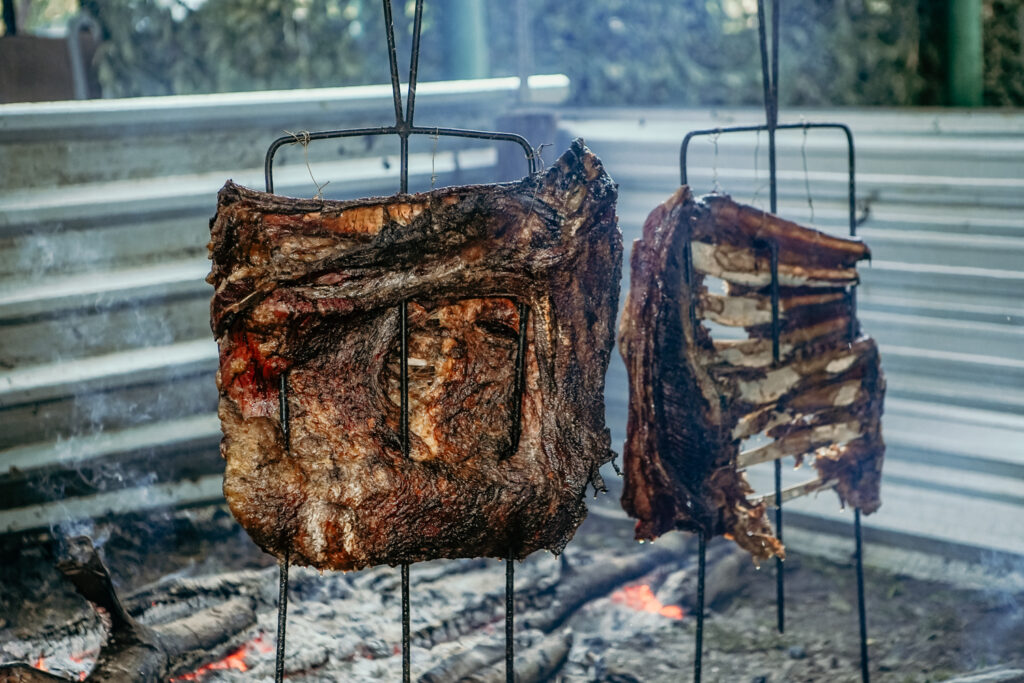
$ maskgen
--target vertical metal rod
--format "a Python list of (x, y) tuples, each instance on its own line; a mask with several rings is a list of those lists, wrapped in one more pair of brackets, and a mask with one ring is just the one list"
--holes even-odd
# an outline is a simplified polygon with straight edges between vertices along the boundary
[(773, 1), (771, 58), (769, 58), (766, 29), (766, 17), (764, 0), (758, 0), (759, 38), (762, 68), (762, 76), (768, 137), (769, 157), (770, 212), (777, 213), (777, 188), (776, 133), (778, 109), (778, 90), (777, 86), (778, 72), (778, 17), (779, 13), (778, 0)]
[(700, 683), (702, 672), (702, 663), (705, 591), (706, 545), (706, 540), (704, 534), (699, 531), (698, 536), (699, 547), (698, 554), (698, 576), (697, 591), (695, 649), (694, 670), (694, 683)]
[(842, 130), (845, 134), (847, 142), (848, 160), (848, 206), (849, 236), (856, 237), (857, 228), (856, 217), (856, 195), (855, 172), (855, 157), (854, 142), (852, 132), (847, 126), (843, 125)]
[(408, 193), (408, 176), (409, 154), (409, 139), (407, 133), (400, 133), (400, 192), (404, 194)]
[(289, 559), (289, 552), (287, 547), (279, 564), (279, 590), (277, 636), (275, 670), (275, 683), (282, 683), (284, 676), (284, 669), (286, 634), (288, 591)]
[[(694, 290), (693, 283), (693, 269), (694, 271), (692, 252), (692, 225), (688, 222), (685, 228), (686, 232), (683, 250), (683, 257), (684, 279), (689, 292), (688, 311), (690, 324), (695, 343), (697, 338), (697, 294)], [(683, 185), (686, 182), (684, 170)]]
[[(781, 557), (776, 556), (777, 629), (779, 633), (785, 633), (785, 585), (784, 562)], [(774, 472), (776, 511), (775, 519), (776, 535), (781, 544), (783, 538), (783, 511), (781, 502), (782, 498), (781, 467), (780, 461), (776, 459)]]
[(529, 78), (533, 70), (532, 35), (530, 29), (530, 14), (527, 0), (516, 0), (517, 18), (517, 71), (520, 79), (519, 88), (519, 100), (522, 105), (530, 99)]
[[(404, 299), (400, 306), (400, 434), (403, 456), (407, 461), (410, 455), (409, 432), (408, 364), (408, 302)], [(403, 682), (408, 683), (411, 679), (410, 606), (410, 589), (409, 564), (404, 562), (401, 566), (402, 596), (402, 650)]]
[[(276, 655), (275, 666), (275, 683), (282, 683), (284, 675), (284, 663), (286, 647), (286, 631), (288, 592), (289, 551), (286, 547), (283, 558), (279, 561), (279, 592)], [(290, 454), (290, 433), (288, 403), (288, 392), (287, 373), (283, 372), (279, 379), (279, 416), (286, 455)]]
[(288, 396), (287, 373), (283, 372), (279, 378), (279, 418), (281, 425), (285, 450), (286, 455), (290, 452), (290, 432), (288, 402)]
[(772, 33), (771, 60), (772, 78), (771, 99), (772, 109), (771, 126), (775, 127), (778, 123), (779, 97), (779, 55), (780, 33), (780, 19), (781, 13), (780, 4), (780, 0), (772, 0)]
[(389, 57), (390, 75), (392, 86), (396, 125), (400, 127), (403, 123), (402, 103), (400, 88), (400, 79), (398, 69), (397, 54), (391, 0), (382, 0), (385, 23), (385, 30)]
[[(848, 156), (848, 198), (849, 232), (850, 237), (856, 237), (857, 226), (856, 219), (855, 152), (852, 131), (845, 125), (842, 129), (846, 136)], [(857, 288), (854, 284), (850, 289), (850, 314), (848, 334), (851, 342), (855, 340), (859, 333), (857, 315)]]
[[(770, 60), (767, 39), (765, 0), (758, 0), (759, 37), (769, 154), (770, 212), (777, 213), (777, 184), (776, 131), (778, 112), (778, 91), (779, 63), (778, 59), (779, 35), (779, 0), (772, 0), (772, 39)], [(777, 244), (772, 243), (772, 283), (773, 317), (772, 321), (773, 357), (778, 363)], [(779, 633), (784, 632), (784, 565), (781, 558), (776, 558), (777, 626)], [(781, 462), (777, 459), (774, 464), (776, 513), (776, 535), (781, 541), (783, 533), (783, 523), (781, 489)]]
[(405, 123), (410, 127), (414, 125), (414, 116), (416, 89), (418, 77), (418, 67), (420, 48), (420, 41), (422, 26), (423, 0), (416, 0), (413, 33), (413, 39), (410, 57), (410, 66), (406, 107)]
[[(773, 361), (777, 365), (780, 359), (780, 339), (778, 263), (778, 245), (773, 241), (771, 245), (771, 269), (772, 277), (771, 288)], [(776, 556), (777, 630), (782, 634), (785, 630), (785, 585), (784, 563), (783, 558)], [(781, 543), (783, 539), (782, 480), (782, 464), (780, 459), (775, 459), (774, 464), (775, 511), (775, 530), (776, 536)]]
[(401, 568), (402, 592), (402, 651), (403, 683), (410, 683), (411, 679), (411, 631), (410, 624), (411, 618), (410, 595), (410, 567), (409, 563), (402, 563)]
[(861, 520), (861, 512), (859, 508), (855, 508), (854, 515), (854, 523), (856, 547), (856, 571), (860, 642), (862, 683), (869, 683), (870, 678), (869, 669), (869, 663), (864, 586), (863, 567), (863, 550)]
[(400, 415), (399, 432), (403, 457), (405, 459), (410, 458), (409, 428), (408, 366), (408, 300), (403, 300), (400, 305)]
[[(779, 249), (777, 244), (774, 240), (769, 243), (770, 253), (771, 284), (770, 288), (771, 302), (771, 329), (773, 362), (777, 365), (780, 360), (779, 282), (778, 271)], [(783, 633), (785, 628), (785, 610), (784, 563), (781, 558), (776, 557), (777, 626), (778, 632)], [(775, 523), (777, 538), (782, 542), (783, 532), (782, 495), (782, 463), (777, 458), (774, 462), (774, 475), (776, 516)]]
[(513, 429), (509, 453), (501, 458), (502, 459), (513, 456), (518, 449), (521, 435), (522, 401), (525, 390), (525, 361), (527, 342), (529, 308), (525, 302), (519, 302), (518, 307), (519, 323), (514, 371), (512, 403), (513, 401)]
[(770, 258), (770, 272), (771, 276), (770, 287), (771, 322), (772, 353), (773, 363), (777, 365), (780, 361), (780, 345), (781, 325), (779, 311), (780, 303), (779, 280), (778, 270), (779, 266), (779, 248), (776, 240), (771, 240), (769, 244)]
[(505, 622), (505, 673), (506, 683), (515, 683), (514, 656), (514, 552), (511, 545), (506, 559)]

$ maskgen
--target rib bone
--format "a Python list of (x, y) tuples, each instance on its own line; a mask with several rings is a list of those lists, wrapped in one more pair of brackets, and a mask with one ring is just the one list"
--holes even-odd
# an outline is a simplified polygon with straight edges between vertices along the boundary
[[(781, 499), (783, 503), (801, 497), (820, 491), (827, 490), (835, 487), (839, 483), (837, 479), (826, 480), (816, 479), (789, 487), (781, 491)], [(770, 507), (776, 507), (776, 498), (774, 493), (771, 493), (753, 498), (752, 500)]]

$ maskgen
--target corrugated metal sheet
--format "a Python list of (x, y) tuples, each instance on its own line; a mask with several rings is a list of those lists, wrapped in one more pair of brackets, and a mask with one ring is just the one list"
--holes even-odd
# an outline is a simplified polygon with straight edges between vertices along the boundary
[[(205, 244), (216, 191), (227, 176), (259, 188), (263, 150), (282, 130), (377, 124), (389, 113), (390, 92), (373, 88), (289, 94), (174, 98), (128, 103), (81, 103), (0, 107), (0, 368), (0, 532), (47, 525), (113, 510), (210, 500), (219, 495), (215, 393), (212, 381), (216, 350), (208, 331)], [(865, 519), (867, 530), (1024, 553), (1024, 536), (1007, 530), (1024, 509), (1024, 125), (1024, 115), (951, 112), (807, 111), (807, 119), (849, 122), (856, 136), (861, 233), (875, 251), (860, 294), (863, 325), (880, 342), (890, 386), (884, 428), (889, 447), (881, 512)], [(643, 217), (678, 184), (678, 145), (687, 130), (759, 120), (758, 110), (707, 112), (663, 110), (561, 111), (563, 133), (584, 136), (621, 186), (620, 220), (627, 243), (638, 236)], [(780, 213), (831, 230), (844, 230), (845, 151), (839, 136), (780, 134)], [(689, 174), (699, 192), (719, 187), (742, 201), (766, 204), (766, 140), (752, 136), (695, 143)], [(390, 194), (398, 183), (394, 149), (351, 144), (310, 148), (312, 172), (332, 196)], [(512, 104), (517, 83), (496, 78), (488, 83), (417, 90), (422, 119), (482, 125)], [(487, 145), (434, 148), (427, 142), (413, 151), (413, 186), (492, 180), (497, 154)], [(608, 380), (608, 417), (618, 444), (624, 435), (626, 389), (623, 366), (616, 360)], [(284, 157), (277, 185), (286, 193), (310, 195), (313, 189), (301, 150)], [(834, 498), (829, 494), (790, 506), (812, 520), (842, 519)], [(535, 82), (549, 102), (565, 96), (567, 83), (560, 77)], [(762, 488), (768, 470), (750, 473)]]

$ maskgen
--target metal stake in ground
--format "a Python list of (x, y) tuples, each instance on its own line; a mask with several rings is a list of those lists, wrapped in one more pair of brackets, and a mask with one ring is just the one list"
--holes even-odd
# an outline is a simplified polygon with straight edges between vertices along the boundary
[[(399, 308), (400, 312), (400, 434), (403, 458), (408, 460), (410, 455), (409, 444), (409, 409), (408, 386), (408, 302), (403, 300)], [(402, 563), (401, 568), (401, 586), (402, 654), (403, 682), (409, 683), (411, 678), (411, 653), (410, 620), (411, 616), (410, 595), (410, 568), (408, 563)], [(407, 178), (403, 175), (403, 185), (407, 183)]]
[[(777, 367), (780, 362), (780, 329), (779, 306), (779, 250), (777, 241), (773, 240), (769, 243), (771, 280), (770, 288), (771, 308), (771, 328), (773, 364)], [(777, 629), (781, 634), (785, 629), (785, 601), (784, 578), (784, 563), (782, 558), (776, 556), (777, 622)], [(776, 535), (781, 544), (783, 538), (783, 528), (781, 459), (775, 459), (774, 465), (775, 507)]]
[(704, 622), (706, 547), (706, 538), (702, 532), (698, 532), (699, 545), (698, 556), (698, 570), (695, 641), (694, 683), (700, 683), (702, 671), (703, 630)]
[(863, 562), (863, 550), (861, 520), (861, 513), (859, 508), (854, 509), (854, 524), (856, 551), (856, 573), (860, 640), (861, 667), (862, 683), (868, 683), (870, 679), (869, 668), (869, 659), (867, 643), (866, 612), (864, 589)]
[[(276, 655), (275, 660), (275, 683), (282, 683), (284, 675), (288, 591), (289, 565), (289, 553), (286, 548), (284, 555), (279, 564), (279, 590)], [(287, 373), (282, 373), (279, 382), (279, 407), (280, 421), (284, 438), (286, 457), (290, 450), (290, 435), (288, 411), (288, 394)]]
[[(709, 135), (717, 137), (723, 134), (767, 131), (769, 139), (770, 203), (772, 213), (777, 213), (777, 178), (775, 132), (784, 129), (801, 129), (805, 132), (813, 128), (840, 130), (846, 137), (848, 161), (848, 206), (849, 236), (856, 237), (855, 151), (852, 130), (844, 123), (820, 123), (778, 124), (778, 86), (779, 0), (772, 1), (772, 41), (770, 58), (766, 33), (766, 14), (763, 0), (758, 0), (759, 36), (767, 124), (689, 131), (684, 138), (680, 150), (680, 172), (682, 185), (688, 184), (687, 164), (689, 145), (694, 138)], [(862, 566), (862, 535), (860, 527), (860, 509), (855, 509), (854, 527), (857, 546), (858, 578), (858, 601), (860, 625), (862, 681), (869, 683), (867, 639)], [(795, 495), (788, 495), (781, 489), (781, 460), (775, 460), (775, 494), (769, 498), (776, 507), (776, 530), (778, 538), (782, 539), (782, 501), (823, 487), (792, 486), (791, 491), (800, 491)], [(779, 358), (778, 346), (779, 328), (777, 294), (777, 251), (773, 251), (772, 258), (773, 302), (772, 321), (773, 359), (777, 364)], [(692, 286), (692, 258), (688, 239), (684, 254), (684, 276), (690, 291), (689, 309), (691, 324), (695, 329), (697, 324), (696, 299)], [(777, 560), (777, 603), (778, 631), (784, 631), (784, 574), (781, 560)], [(851, 343), (859, 334), (857, 319), (857, 286), (852, 286), (848, 293), (850, 320), (848, 332)]]
[[(395, 118), (395, 125), (304, 133), (301, 138), (291, 135), (278, 138), (268, 147), (264, 167), (267, 193), (273, 192), (273, 163), (277, 151), (285, 145), (300, 143), (306, 145), (314, 141), (341, 138), (397, 135), (400, 139), (400, 193), (408, 194), (409, 156), (409, 138), (414, 135), (462, 138), (514, 143), (524, 151), (529, 173), (536, 173), (539, 169), (539, 160), (529, 141), (518, 134), (437, 127), (423, 127), (414, 125), (415, 102), (424, 0), (416, 0), (414, 16), (407, 99), (403, 110), (391, 0), (382, 0)], [(400, 427), (403, 456), (409, 458), (408, 335), (408, 301), (403, 301), (400, 310), (401, 325), (400, 384), (401, 404)], [(519, 440), (521, 415), (521, 406), (528, 311), (526, 304), (519, 302), (520, 317), (519, 340), (516, 361), (516, 398), (513, 441), (513, 451)], [(409, 564), (403, 564), (401, 569), (402, 587), (402, 619), (403, 681), (411, 681), (410, 595)], [(282, 599), (279, 604), (278, 651), (278, 682), (283, 674), (283, 662), (286, 607), (287, 557), (282, 564)], [(509, 555), (506, 584), (510, 592), (507, 602), (507, 661), (511, 675), (514, 654), (511, 629), (514, 600), (511, 596), (513, 547)], [(286, 399), (282, 397), (282, 424), (287, 443), (288, 432)], [(281, 396), (286, 397), (285, 381), (282, 376)]]
[(506, 640), (505, 663), (505, 671), (506, 683), (515, 683), (514, 664), (514, 642), (513, 638), (514, 630), (514, 562), (515, 558), (513, 548), (510, 546), (506, 561), (506, 592), (505, 636)]
[[(759, 37), (769, 153), (770, 212), (777, 214), (776, 130), (778, 123), (778, 104), (779, 0), (772, 0), (772, 37), (770, 63), (766, 32), (766, 18), (764, 0), (758, 0)], [(782, 558), (776, 556), (777, 600), (777, 630), (784, 633), (785, 621), (784, 565)], [(773, 359), (778, 364), (777, 258), (777, 246), (773, 250), (773, 304), (772, 315)], [(774, 461), (774, 472), (776, 511), (776, 535), (781, 541), (783, 533), (781, 460)]]
[(289, 565), (288, 551), (286, 549), (284, 558), (281, 559), (279, 567), (279, 589), (277, 635), (277, 640), (275, 664), (275, 683), (282, 683), (284, 676), (284, 670), (288, 591)]

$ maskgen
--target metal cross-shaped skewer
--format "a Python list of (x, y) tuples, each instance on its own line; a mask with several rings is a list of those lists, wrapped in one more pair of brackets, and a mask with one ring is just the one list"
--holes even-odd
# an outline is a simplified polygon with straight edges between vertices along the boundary
[[(841, 131), (846, 137), (848, 158), (848, 201), (849, 235), (856, 236), (855, 193), (855, 164), (853, 135), (849, 127), (841, 123), (820, 123), (778, 124), (779, 45), (780, 27), (780, 0), (772, 0), (770, 49), (766, 32), (766, 15), (765, 0), (758, 0), (758, 24), (766, 123), (762, 125), (741, 126), (691, 131), (683, 138), (680, 154), (681, 183), (688, 184), (687, 159), (690, 142), (697, 137), (712, 136), (716, 139), (723, 134), (768, 131), (770, 211), (777, 214), (776, 131), (798, 129), (805, 131), (811, 129), (833, 129)], [(782, 490), (781, 454), (774, 459), (774, 494), (763, 497), (764, 502), (774, 506), (776, 511), (775, 528), (777, 538), (781, 541), (783, 537), (782, 502), (830, 487), (834, 482), (813, 481)], [(864, 683), (869, 681), (860, 509), (854, 509), (855, 554), (861, 653), (861, 672)], [(772, 353), (773, 363), (778, 365), (780, 358), (780, 337), (778, 245), (775, 241), (768, 241), (762, 246), (770, 252), (771, 283), (770, 288)], [(696, 642), (694, 680), (699, 683), (701, 677), (704, 605), (705, 539), (702, 534), (699, 540)], [(784, 633), (785, 623), (785, 578), (783, 560), (776, 558), (777, 629)], [(852, 343), (859, 334), (856, 317), (856, 286), (851, 286), (848, 292), (850, 311), (848, 335)], [(684, 276), (688, 286), (692, 284), (693, 272), (692, 253), (688, 240), (684, 253)], [(690, 286), (689, 318), (693, 328), (697, 325), (696, 298)]]
[[(286, 145), (338, 138), (395, 135), (400, 137), (400, 194), (408, 194), (409, 138), (416, 135), (475, 139), (514, 143), (523, 149), (531, 175), (539, 170), (539, 161), (530, 143), (520, 134), (440, 127), (423, 127), (414, 124), (415, 102), (424, 0), (416, 0), (407, 94), (404, 111), (401, 90), (391, 0), (382, 0), (395, 116), (395, 125), (352, 129), (331, 130), (278, 137), (270, 146), (266, 154), (264, 170), (267, 192), (273, 192), (273, 161), (278, 150)], [(410, 456), (409, 423), (408, 333), (408, 300), (403, 300), (400, 306), (400, 437), (403, 455), (407, 460)], [(528, 312), (525, 302), (518, 303), (519, 324), (513, 398), (515, 408), (511, 452), (515, 451), (519, 444)], [(514, 563), (516, 548), (510, 547), (506, 558), (506, 681), (514, 682)], [(286, 552), (280, 563), (280, 580), (275, 681), (281, 683), (284, 677), (289, 558)], [(409, 564), (404, 562), (401, 566), (403, 682), (411, 681), (410, 579)], [(286, 450), (290, 452), (288, 413), (288, 386), (286, 374), (282, 374), (280, 381), (280, 415)]]

